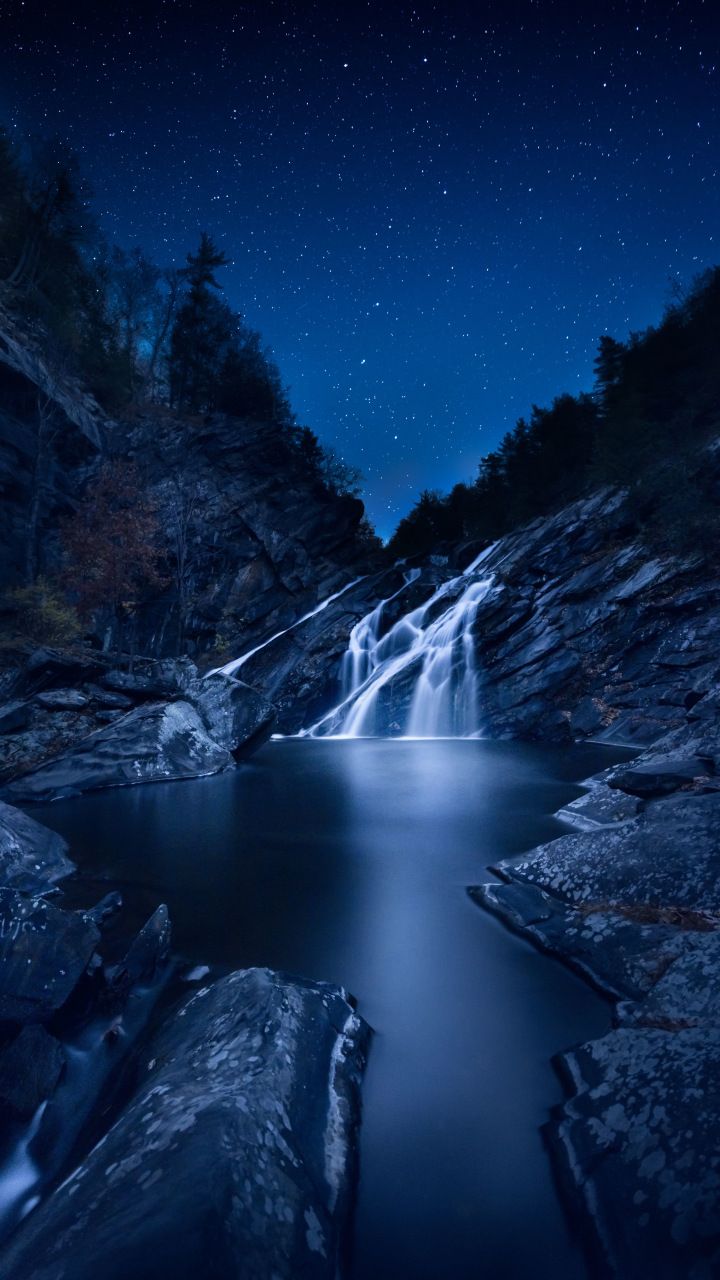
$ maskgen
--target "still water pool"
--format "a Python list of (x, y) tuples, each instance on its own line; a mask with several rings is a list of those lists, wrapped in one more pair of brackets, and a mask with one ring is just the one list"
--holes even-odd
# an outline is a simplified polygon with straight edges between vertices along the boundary
[(260, 964), (344, 985), (375, 1032), (365, 1083), (359, 1193), (354, 1228), (352, 1280), (578, 1280), (586, 1275), (580, 1243), (564, 1219), (539, 1129), (562, 1094), (549, 1060), (555, 1052), (607, 1030), (610, 1007), (580, 980), (515, 937), (468, 899), (465, 887), (489, 878), (487, 866), (563, 832), (551, 813), (579, 792), (578, 781), (617, 759), (617, 754), (594, 747), (559, 749), (482, 741), (284, 740), (268, 743), (246, 766), (212, 779), (110, 791), (33, 810), (34, 815), (68, 837), (87, 890), (119, 886), (137, 923), (163, 899), (171, 910), (175, 947), (190, 964), (226, 969)]

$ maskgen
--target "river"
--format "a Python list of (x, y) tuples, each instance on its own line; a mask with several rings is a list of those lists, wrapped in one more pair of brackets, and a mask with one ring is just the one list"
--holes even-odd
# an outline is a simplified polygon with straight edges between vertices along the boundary
[(360, 1181), (354, 1231), (352, 1280), (527, 1280), (528, 1276), (580, 1280), (586, 1276), (580, 1243), (561, 1210), (539, 1129), (563, 1094), (549, 1060), (559, 1050), (607, 1031), (610, 1006), (558, 963), (540, 955), (469, 901), (465, 886), (488, 879), (487, 865), (563, 832), (551, 813), (579, 792), (578, 781), (617, 759), (618, 753), (592, 746), (563, 749), (483, 741), (283, 740), (269, 743), (240, 769), (214, 778), (104, 792), (32, 810), (33, 815), (66, 836), (81, 870), (80, 888), (89, 901), (115, 885), (124, 892), (129, 917), (139, 923), (161, 899), (170, 906), (176, 948), (188, 966), (208, 965), (215, 971), (261, 964), (346, 986), (375, 1032), (364, 1088)]

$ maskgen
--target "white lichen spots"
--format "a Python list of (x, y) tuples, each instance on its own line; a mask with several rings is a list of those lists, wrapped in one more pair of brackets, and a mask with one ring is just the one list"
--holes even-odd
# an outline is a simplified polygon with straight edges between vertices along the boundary
[(665, 1153), (659, 1149), (656, 1150), (647, 1155), (639, 1166), (638, 1173), (640, 1177), (647, 1178), (652, 1177), (658, 1173), (664, 1168), (666, 1161)]
[(323, 1257), (327, 1256), (324, 1236), (320, 1222), (314, 1210), (310, 1207), (304, 1211), (304, 1218), (307, 1227), (306, 1232), (306, 1241), (310, 1251), (318, 1253)]

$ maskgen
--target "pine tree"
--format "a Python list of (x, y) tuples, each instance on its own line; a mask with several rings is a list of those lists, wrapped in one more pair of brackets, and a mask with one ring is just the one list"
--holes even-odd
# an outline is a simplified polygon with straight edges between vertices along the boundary
[(0, 126), (0, 275), (5, 278), (16, 261), (22, 241), (25, 206), (24, 183), (15, 148), (6, 129)]
[(77, 156), (62, 140), (52, 139), (36, 144), (27, 184), (25, 226), (17, 257), (8, 277), (8, 284), (28, 290), (44, 286), (48, 275), (58, 271), (64, 273), (76, 267), (78, 262), (78, 249), (88, 234), (87, 190), (81, 176)]
[(607, 413), (613, 389), (617, 387), (623, 372), (623, 361), (626, 351), (624, 345), (609, 335), (603, 335), (599, 340), (598, 353), (594, 362), (596, 380), (595, 385), (595, 394), (599, 410), (603, 414)]
[(187, 296), (178, 311), (171, 334), (169, 364), (170, 400), (176, 408), (194, 413), (206, 411), (214, 407), (218, 380), (233, 336), (233, 317), (229, 308), (213, 291), (221, 288), (215, 277), (216, 270), (229, 262), (207, 233), (203, 231), (197, 253), (188, 255), (182, 274), (187, 286)]

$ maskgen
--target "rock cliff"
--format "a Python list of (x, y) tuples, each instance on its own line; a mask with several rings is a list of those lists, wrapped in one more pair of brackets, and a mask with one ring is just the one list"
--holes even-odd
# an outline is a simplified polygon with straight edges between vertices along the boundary
[[(716, 566), (704, 554), (657, 552), (642, 540), (622, 492), (607, 490), (592, 495), (501, 539), (483, 560), (480, 573), (493, 584), (476, 608), (472, 629), (477, 673), (480, 724), (487, 735), (562, 742), (587, 738), (640, 747), (687, 723), (689, 713), (701, 703), (712, 714), (720, 673), (720, 660), (713, 642), (720, 620), (720, 582)], [(379, 638), (431, 596), (440, 582), (455, 578), (480, 550), (477, 546), (465, 546), (426, 562), (405, 586), (402, 566), (366, 577), (326, 609), (249, 657), (242, 667), (242, 677), (266, 692), (278, 706), (281, 728), (291, 732), (309, 726), (338, 700), (340, 667), (352, 627), (383, 598), (392, 598), (383, 613)], [(379, 692), (377, 732), (392, 733), (405, 722), (423, 657), (421, 651)], [(430, 622), (467, 589), (468, 579), (461, 579), (427, 616)]]
[(59, 563), (58, 529), (62, 517), (70, 513), (84, 485), (109, 455), (132, 459), (158, 508), (167, 562), (166, 587), (141, 604), (135, 645), (147, 656), (203, 653), (215, 645), (220, 626), (233, 646), (249, 647), (259, 635), (290, 622), (355, 574), (367, 554), (358, 531), (364, 508), (358, 499), (332, 491), (289, 443), (280, 426), (215, 415), (182, 420), (160, 405), (135, 414), (131, 420), (113, 421), (48, 352), (42, 335), (22, 326), (0, 307), (0, 589), (20, 585), (37, 572), (53, 574)]

